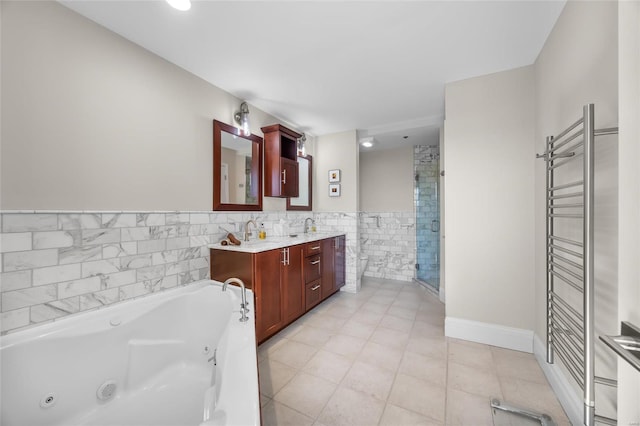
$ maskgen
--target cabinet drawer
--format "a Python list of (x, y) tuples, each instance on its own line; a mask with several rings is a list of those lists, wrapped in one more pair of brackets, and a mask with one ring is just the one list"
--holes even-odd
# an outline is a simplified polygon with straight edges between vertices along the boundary
[(322, 241), (316, 241), (314, 242), (308, 243), (303, 246), (303, 253), (304, 257), (306, 257), (321, 253), (322, 249)]
[(305, 283), (309, 283), (313, 281), (318, 280), (321, 276), (322, 267), (321, 263), (321, 258), (320, 254), (319, 254), (308, 257), (306, 257), (303, 262), (303, 267)]
[(305, 295), (306, 298), (305, 309), (308, 310), (319, 303), (321, 300), (321, 284), (320, 280), (317, 280), (306, 284)]

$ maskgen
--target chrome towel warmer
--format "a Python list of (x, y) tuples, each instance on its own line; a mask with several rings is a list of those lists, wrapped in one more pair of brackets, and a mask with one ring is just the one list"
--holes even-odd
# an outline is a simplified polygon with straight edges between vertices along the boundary
[[(547, 291), (547, 362), (552, 364), (556, 356), (561, 360), (567, 370), (583, 391), (584, 413), (584, 425), (593, 426), (597, 422), (615, 425), (616, 420), (595, 414), (595, 384), (618, 386), (615, 380), (595, 376), (594, 288), (594, 140), (596, 136), (619, 133), (617, 128), (594, 130), (594, 104), (588, 104), (583, 107), (583, 116), (557, 136), (546, 137), (546, 152), (535, 156), (546, 160), (546, 219)], [(582, 220), (581, 240), (576, 239), (575, 235), (563, 236), (553, 233), (558, 220)], [(573, 169), (565, 167), (565, 176), (558, 175), (559, 169), (582, 157), (582, 171), (577, 164)], [(567, 182), (560, 180), (572, 174), (576, 175)], [(576, 301), (581, 299), (582, 307), (575, 307)]]

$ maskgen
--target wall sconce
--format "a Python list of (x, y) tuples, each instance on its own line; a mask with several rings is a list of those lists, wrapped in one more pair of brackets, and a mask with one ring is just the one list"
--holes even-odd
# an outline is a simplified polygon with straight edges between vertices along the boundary
[(297, 139), (297, 147), (298, 155), (303, 156), (307, 155), (306, 154), (306, 134), (303, 133), (301, 137)]
[(241, 132), (243, 136), (249, 136), (251, 133), (250, 129), (249, 116), (249, 111), (248, 106), (246, 102), (242, 102), (240, 106), (240, 111), (235, 113), (234, 117), (236, 122), (241, 126)]

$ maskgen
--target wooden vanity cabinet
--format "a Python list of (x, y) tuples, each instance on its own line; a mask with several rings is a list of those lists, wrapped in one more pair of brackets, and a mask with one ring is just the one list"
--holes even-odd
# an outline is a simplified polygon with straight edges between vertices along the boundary
[(281, 125), (277, 124), (261, 128), (264, 135), (264, 195), (274, 197), (298, 197), (299, 193), (298, 182), (297, 141), (302, 135)]
[(255, 253), (250, 253), (218, 249), (210, 249), (211, 279), (223, 282), (228, 278), (237, 277), (243, 281), (248, 289), (253, 289), (254, 300), (250, 302), (249, 309), (255, 310), (256, 332), (257, 343), (261, 343), (285, 327), (332, 294), (344, 285), (345, 266), (344, 235), (308, 243)]
[(296, 245), (279, 250), (285, 250), (284, 254), (286, 263), (281, 266), (281, 283), (283, 290), (283, 309), (284, 327), (305, 313), (305, 300), (304, 287), (301, 285), (302, 281), (303, 260), (302, 253), (302, 245)]
[(337, 291), (345, 285), (346, 271), (346, 260), (345, 235), (322, 240), (322, 278), (321, 285), (322, 299), (326, 298)]

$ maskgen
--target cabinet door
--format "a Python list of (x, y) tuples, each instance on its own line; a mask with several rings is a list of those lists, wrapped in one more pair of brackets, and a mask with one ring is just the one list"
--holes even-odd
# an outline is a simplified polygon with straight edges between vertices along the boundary
[(281, 265), (281, 280), (283, 291), (283, 316), (284, 322), (283, 326), (294, 320), (303, 314), (305, 310), (305, 301), (304, 286), (302, 274), (302, 245), (285, 248), (286, 262)]
[(279, 330), (283, 322), (282, 311), (282, 298), (283, 292), (281, 288), (281, 281), (280, 276), (282, 256), (281, 250), (277, 249), (255, 254), (254, 272), (256, 295), (256, 333), (258, 342), (261, 342)]
[(337, 290), (345, 285), (346, 279), (346, 236), (339, 236), (334, 238), (335, 246), (334, 269), (334, 282), (335, 290)]
[(332, 238), (322, 240), (322, 250), (321, 257), (322, 261), (321, 294), (323, 300), (335, 292), (334, 256), (334, 239)]
[(280, 194), (284, 197), (299, 197), (298, 178), (298, 165), (297, 161), (294, 161), (287, 158), (280, 158), (281, 180), (281, 189)]

